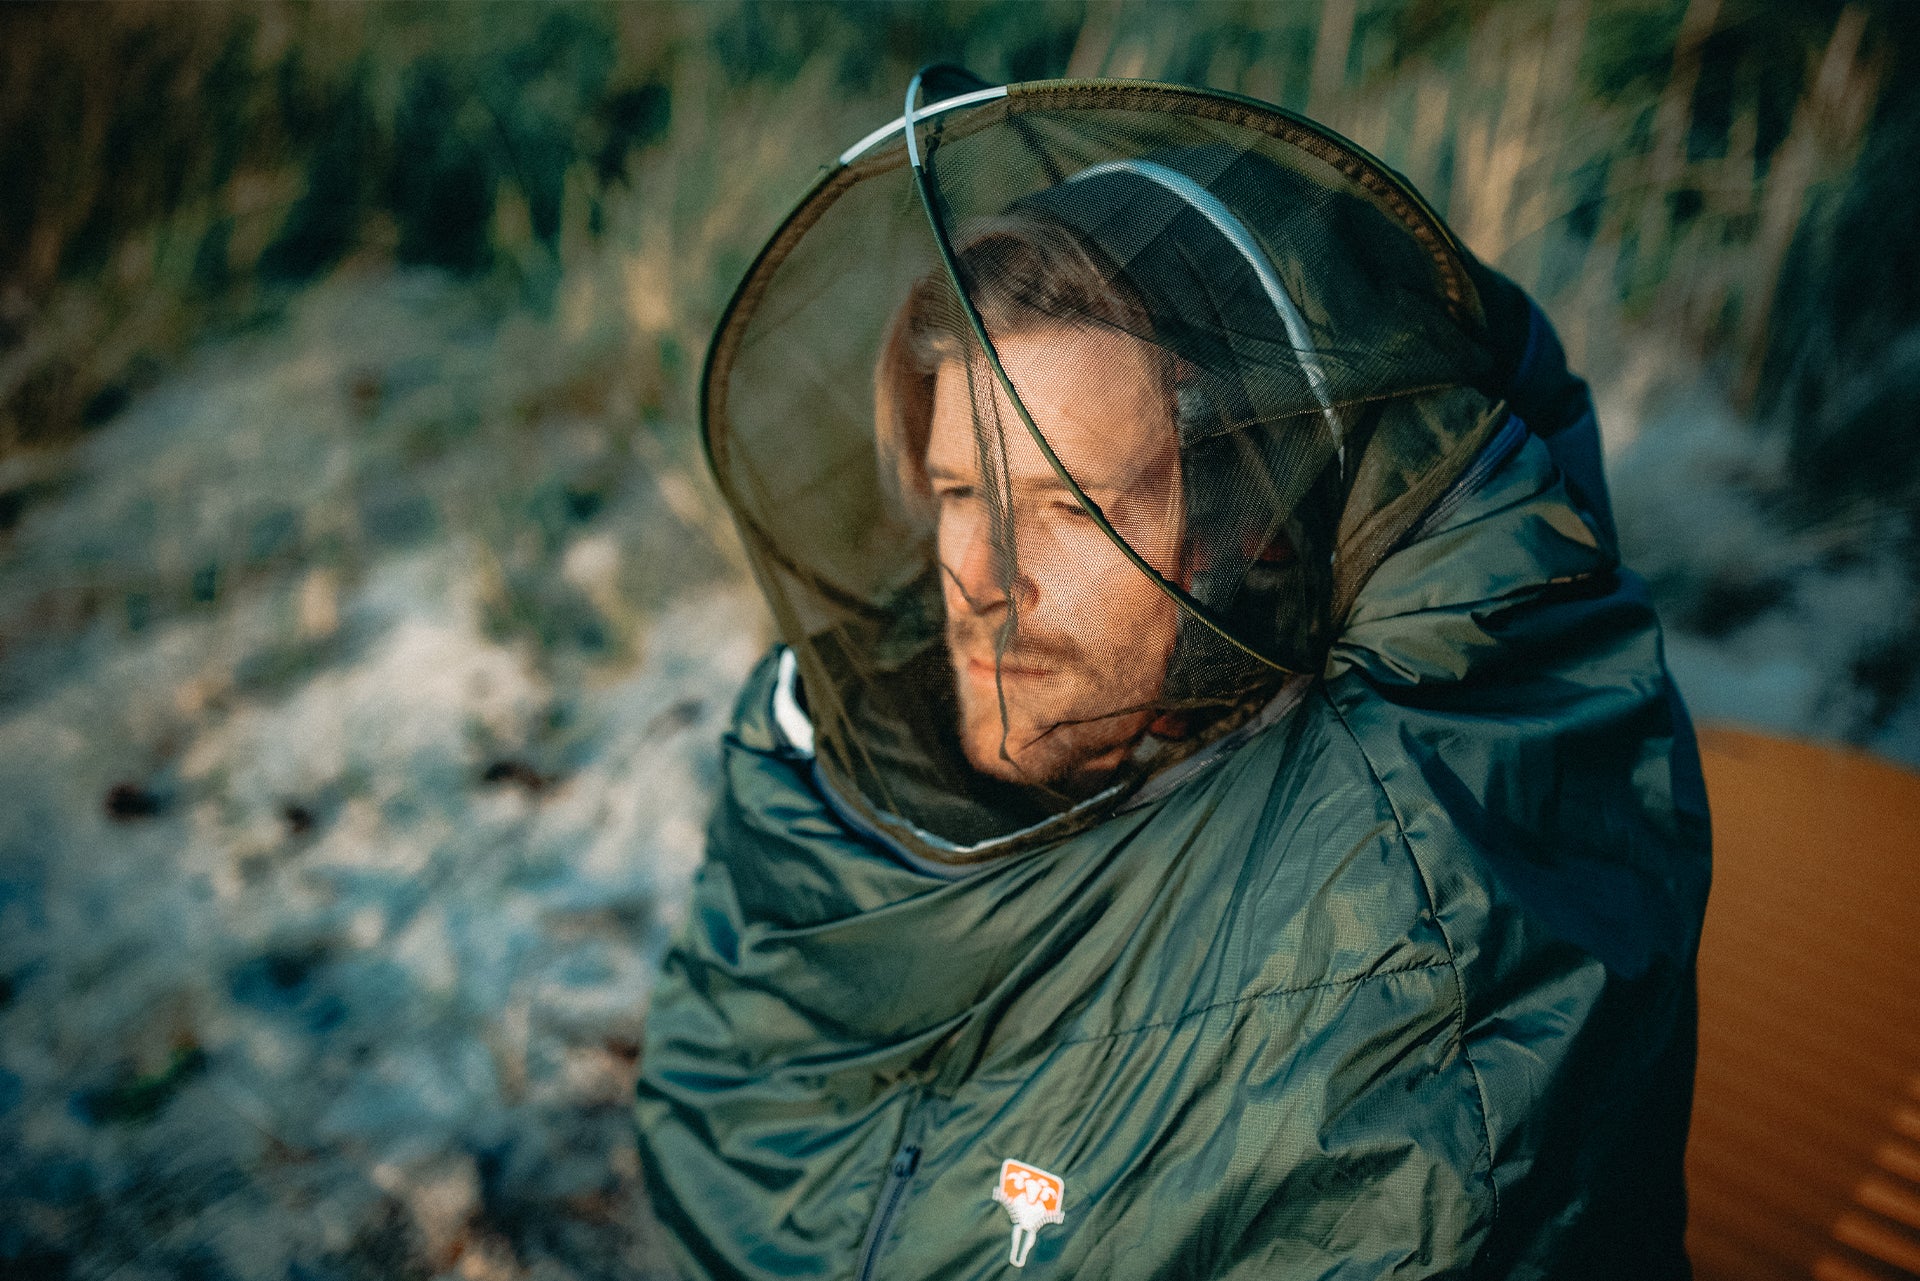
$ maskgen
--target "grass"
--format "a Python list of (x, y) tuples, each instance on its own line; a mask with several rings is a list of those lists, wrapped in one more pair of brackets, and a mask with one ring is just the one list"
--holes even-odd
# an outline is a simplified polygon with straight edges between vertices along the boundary
[(989, 75), (1140, 75), (1200, 82), (1272, 99), (1328, 120), (1406, 172), (1473, 246), (1557, 303), (1578, 357), (1624, 316), (1660, 325), (1731, 367), (1746, 394), (1756, 390), (1781, 263), (1824, 186), (1846, 178), (1886, 75), (1884, 40), (1865, 6), (1823, 23), (1813, 0), (1747, 12), (1732, 0), (1514, 0), (1447, 6), (1418, 0), (1324, 0), (1324, 4), (687, 4), (535, 6), (51, 5), (8, 10), (0, 53), (0, 164), (28, 177), (0, 202), (0, 459), (63, 442), (110, 416), (211, 324), (247, 324), (314, 277), (356, 263), (420, 264), (497, 279), (521, 304), (620, 332), (629, 386), (642, 412), (685, 421), (689, 378), (718, 302), (752, 249), (823, 156), (891, 112), (907, 69), (933, 57), (960, 57)]

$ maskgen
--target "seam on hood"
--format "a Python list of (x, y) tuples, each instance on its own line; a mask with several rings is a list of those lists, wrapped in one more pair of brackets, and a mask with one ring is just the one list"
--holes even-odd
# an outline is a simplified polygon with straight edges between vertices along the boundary
[[(1508, 600), (1524, 599), (1531, 591), (1604, 577), (1620, 570), (1619, 560), (1572, 497), (1545, 441), (1530, 432), (1518, 437), (1518, 445), (1435, 527), (1418, 540), (1406, 542), (1384, 559), (1354, 603), (1330, 652), (1348, 642), (1353, 630), (1441, 611), (1467, 611)], [(1447, 593), (1439, 599), (1418, 604), (1424, 594), (1411, 586), (1434, 578), (1431, 548), (1437, 540), (1457, 537), (1464, 541), (1445, 554), (1455, 571), (1446, 576)], [(1495, 574), (1489, 561), (1506, 566)]]
[[(1471, 599), (1410, 608), (1391, 615), (1382, 615), (1363, 620), (1343, 633), (1334, 648), (1339, 650), (1351, 632), (1361, 632), (1386, 622), (1399, 622), (1431, 616), (1450, 616), (1465, 615), (1478, 619), (1507, 608), (1526, 603), (1546, 592), (1576, 584), (1598, 581), (1617, 571), (1596, 569), (1579, 573), (1544, 578), (1515, 585), (1492, 594)], [(1381, 652), (1364, 646), (1350, 646), (1377, 654)]]

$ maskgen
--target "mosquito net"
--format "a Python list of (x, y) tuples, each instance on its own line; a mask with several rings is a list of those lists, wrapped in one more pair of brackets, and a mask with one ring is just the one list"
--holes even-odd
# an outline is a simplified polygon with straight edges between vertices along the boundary
[(758, 256), (721, 324), (705, 372), (704, 421), (713, 466), (799, 672), (821, 781), (847, 813), (929, 858), (966, 862), (1053, 838), (1113, 811), (1151, 779), (1241, 730), (1316, 669), (1368, 574), (1452, 482), (1499, 425), (1482, 308), (1463, 251), (1402, 180), (1337, 135), (1272, 107), (1209, 92), (1140, 83), (1074, 81), (952, 93), (856, 146), (832, 166)]

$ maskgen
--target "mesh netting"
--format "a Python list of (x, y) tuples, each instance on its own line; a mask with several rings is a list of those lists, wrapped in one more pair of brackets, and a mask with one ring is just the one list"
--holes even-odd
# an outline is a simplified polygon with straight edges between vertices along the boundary
[(1104, 814), (1143, 782), (1255, 718), (1294, 674), (1313, 674), (1368, 573), (1457, 476), (1497, 425), (1483, 317), (1462, 252), (1402, 182), (1341, 139), (1274, 109), (1202, 92), (1121, 82), (1015, 85), (1004, 98), (934, 115), (916, 133), (937, 235), (899, 133), (830, 172), (761, 253), (722, 324), (708, 365), (705, 410), (711, 456), (785, 639), (796, 652), (823, 780), (864, 818), (927, 856), (964, 862), (1057, 834)]

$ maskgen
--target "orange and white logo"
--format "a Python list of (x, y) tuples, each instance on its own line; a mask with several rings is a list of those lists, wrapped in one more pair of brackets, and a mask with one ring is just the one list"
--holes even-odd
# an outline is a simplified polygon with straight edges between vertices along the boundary
[(1005, 1207), (1013, 1223), (1010, 1263), (1016, 1267), (1023, 1267), (1039, 1229), (1047, 1224), (1063, 1224), (1064, 1182), (1060, 1177), (1017, 1160), (1008, 1159), (1003, 1161), (993, 1199)]

